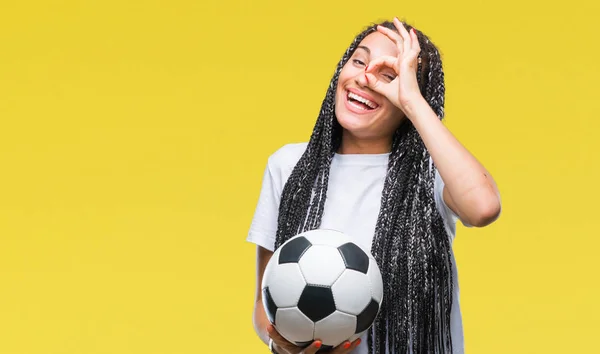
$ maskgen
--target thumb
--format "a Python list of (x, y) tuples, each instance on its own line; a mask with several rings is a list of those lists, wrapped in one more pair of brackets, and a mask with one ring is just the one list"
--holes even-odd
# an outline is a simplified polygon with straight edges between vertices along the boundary
[(322, 343), (320, 340), (316, 340), (312, 343), (301, 352), (303, 354), (315, 354), (318, 352), (322, 345)]
[(379, 79), (377, 76), (370, 73), (365, 73), (367, 87), (380, 94), (384, 96), (389, 100), (393, 102), (394, 92), (394, 88), (393, 84), (395, 84), (396, 79), (390, 83), (385, 82)]

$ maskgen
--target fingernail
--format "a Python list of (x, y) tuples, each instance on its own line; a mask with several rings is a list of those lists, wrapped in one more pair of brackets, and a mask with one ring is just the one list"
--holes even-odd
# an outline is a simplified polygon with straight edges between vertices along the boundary
[(369, 81), (367, 76), (365, 73), (365, 78), (367, 82), (368, 84), (369, 82)]
[(357, 347), (361, 342), (361, 339), (359, 339), (361, 338), (357, 339), (356, 344)]
[(351, 346), (350, 342), (346, 342), (343, 347), (346, 349), (347, 349)]
[(369, 65), (368, 64), (365, 68), (365, 71), (368, 71)]
[(316, 341), (315, 343), (315, 347), (320, 348), (322, 344), (320, 341)]

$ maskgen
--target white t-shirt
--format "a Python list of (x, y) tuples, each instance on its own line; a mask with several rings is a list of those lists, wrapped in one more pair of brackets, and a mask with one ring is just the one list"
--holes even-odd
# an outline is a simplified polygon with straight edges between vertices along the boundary
[[(382, 190), (387, 172), (389, 153), (383, 154), (335, 154), (331, 164), (327, 196), (320, 228), (339, 230), (354, 238), (356, 243), (370, 251), (380, 207)], [(286, 144), (270, 156), (264, 174), (260, 195), (247, 238), (248, 241), (272, 251), (274, 248), (280, 199), (283, 188), (294, 167), (307, 147), (307, 143)], [(457, 269), (452, 250), (452, 267), (454, 287), (451, 315), (451, 331), (453, 346), (453, 353), (464, 353), (464, 344), (461, 312), (459, 305), (459, 291)], [(456, 223), (459, 218), (445, 203), (442, 196), (444, 182), (437, 172), (434, 187), (434, 195), (437, 208), (443, 219), (451, 243), (455, 237)], [(353, 354), (368, 354), (366, 334)]]

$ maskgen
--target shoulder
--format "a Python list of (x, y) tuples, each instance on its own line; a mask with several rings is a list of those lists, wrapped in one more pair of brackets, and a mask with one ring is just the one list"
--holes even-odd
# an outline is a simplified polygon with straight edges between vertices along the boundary
[(298, 161), (306, 150), (308, 143), (304, 142), (305, 143), (292, 143), (281, 146), (268, 157), (267, 170), (268, 175), (271, 180), (276, 193), (281, 193), (283, 187), (287, 181)]
[(285, 184), (298, 161), (306, 149), (309, 143), (292, 143), (281, 146), (269, 155), (267, 165), (264, 172), (261, 189), (249, 232), (247, 240), (269, 250), (273, 251), (278, 227), (278, 223), (279, 207), (282, 194)]
[(300, 143), (292, 143), (284, 145), (271, 154), (268, 159), (268, 164), (270, 169), (272, 169), (272, 172), (292, 169), (297, 163), (307, 148), (308, 142), (302, 142)]

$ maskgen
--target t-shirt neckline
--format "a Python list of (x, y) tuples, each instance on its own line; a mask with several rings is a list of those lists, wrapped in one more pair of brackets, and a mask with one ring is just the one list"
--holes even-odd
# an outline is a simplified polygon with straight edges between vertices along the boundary
[(388, 163), (389, 157), (391, 153), (369, 154), (341, 154), (336, 152), (334, 155), (334, 161), (340, 164), (349, 165), (385, 165)]

